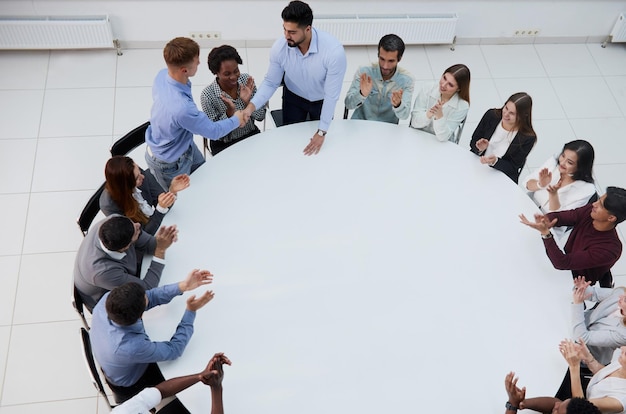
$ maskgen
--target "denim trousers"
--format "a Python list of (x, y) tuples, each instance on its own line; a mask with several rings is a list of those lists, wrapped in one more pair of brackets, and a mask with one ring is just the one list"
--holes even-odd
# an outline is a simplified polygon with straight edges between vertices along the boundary
[(150, 171), (165, 191), (168, 191), (170, 185), (173, 178), (181, 174), (190, 174), (206, 161), (203, 156), (193, 141), (189, 148), (176, 160), (172, 162), (166, 162), (157, 158), (151, 154), (149, 146), (146, 151), (145, 158)]

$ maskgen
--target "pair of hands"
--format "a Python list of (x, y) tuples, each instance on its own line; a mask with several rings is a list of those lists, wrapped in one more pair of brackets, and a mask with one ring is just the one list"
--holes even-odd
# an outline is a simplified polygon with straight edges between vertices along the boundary
[(562, 182), (561, 178), (555, 185), (550, 185), (552, 178), (552, 173), (547, 168), (543, 168), (539, 173), (539, 177), (537, 181), (538, 186), (547, 190), (550, 195), (556, 195), (558, 190), (562, 187)]
[(186, 174), (182, 174), (173, 178), (171, 183), (169, 187), (169, 191), (159, 194), (158, 199), (158, 205), (164, 208), (170, 208), (174, 203), (176, 201), (177, 193), (189, 187), (190, 183), (190, 176)]
[(534, 214), (534, 222), (529, 221), (524, 214), (519, 214), (520, 222), (526, 225), (539, 231), (542, 235), (546, 235), (550, 233), (550, 229), (555, 226), (557, 222), (556, 218), (551, 221), (544, 215), (538, 214)]
[[(489, 144), (489, 140), (485, 139), (486, 138), (481, 138), (475, 143), (475, 147), (478, 149), (479, 153), (483, 153), (488, 148)], [(481, 164), (486, 164), (492, 166), (496, 163), (498, 159), (496, 155), (490, 155), (488, 156), (481, 156), (480, 159)]]
[(580, 304), (584, 302), (584, 300), (591, 298), (591, 294), (585, 294), (586, 290), (591, 284), (591, 282), (587, 282), (584, 276), (579, 276), (574, 279), (573, 304)]
[[(253, 77), (249, 76), (245, 84), (239, 84), (238, 97), (243, 101), (245, 105), (248, 105), (253, 95), (255, 84)], [(235, 105), (235, 100), (229, 95), (225, 92), (221, 92), (223, 93), (219, 96), (226, 106), (226, 114), (229, 118), (232, 116), (237, 114), (237, 112), (241, 112), (245, 115), (245, 111), (237, 111)], [(251, 115), (252, 110), (247, 116), (246, 123)], [(246, 124), (241, 125), (240, 123), (240, 127)]]
[(439, 119), (443, 118), (443, 102), (439, 99), (436, 104), (429, 109), (426, 114), (428, 119), (430, 119), (434, 117), (437, 119)]
[[(204, 285), (211, 284), (213, 280), (213, 274), (207, 270), (193, 269), (183, 281), (179, 282), (178, 286), (181, 291), (184, 292), (192, 290)], [(186, 302), (188, 310), (195, 312), (203, 307), (215, 297), (213, 291), (206, 291), (201, 296), (191, 295)]]
[[(373, 81), (371, 77), (365, 73), (360, 74), (360, 94), (364, 97), (368, 97), (373, 87)], [(391, 103), (394, 108), (398, 108), (402, 102), (403, 91), (401, 88), (396, 90), (392, 91), (390, 98)]]
[(202, 382), (206, 385), (208, 385), (213, 388), (216, 387), (221, 387), (224, 376), (223, 365), (231, 365), (231, 361), (222, 353), (216, 353), (211, 359), (208, 363), (206, 367), (199, 375)]
[(594, 358), (586, 345), (582, 339), (579, 339), (576, 343), (570, 339), (564, 339), (559, 345), (559, 350), (570, 367), (578, 367), (582, 361), (593, 361)]

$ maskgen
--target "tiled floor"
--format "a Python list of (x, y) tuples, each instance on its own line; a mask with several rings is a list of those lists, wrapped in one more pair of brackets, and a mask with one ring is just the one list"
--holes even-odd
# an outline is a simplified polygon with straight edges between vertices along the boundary
[[(94, 413), (107, 411), (91, 385), (81, 357), (78, 335), (79, 322), (70, 305), (70, 289), (74, 254), (82, 237), (74, 221), (86, 200), (101, 183), (109, 147), (118, 137), (148, 119), (151, 101), (150, 87), (153, 76), (162, 66), (161, 50), (126, 50), (120, 58), (112, 51), (0, 52), (0, 206), (0, 225), (3, 235), (0, 239), (0, 414), (52, 412)], [(472, 105), (460, 145), (467, 147), (472, 132), (486, 109), (501, 105), (511, 93), (523, 90), (531, 94), (535, 103), (533, 118), (539, 141), (529, 156), (527, 170), (537, 167), (567, 141), (577, 138), (588, 139), (596, 149), (595, 175), (601, 188), (611, 185), (626, 187), (626, 51), (624, 45), (573, 44), (561, 45), (459, 45), (453, 53), (446, 47), (410, 46), (401, 64), (414, 74), (418, 82), (438, 78), (443, 69), (454, 63), (466, 63), (472, 71)], [(239, 49), (244, 61), (243, 69), (250, 72), (260, 83), (268, 64), (268, 49)], [(356, 67), (376, 59), (376, 48), (348, 49), (348, 71), (343, 89), (345, 94)], [(194, 80), (194, 95), (198, 103), (201, 89), (212, 80), (203, 64)], [(626, 284), (626, 258), (614, 267), (618, 284)], [(278, 94), (269, 102), (272, 108), (280, 107), (280, 98)], [(140, 165), (145, 165), (140, 149), (133, 156)], [(340, 102), (335, 115), (341, 117), (343, 106)], [(202, 62), (209, 51), (202, 50)], [(274, 127), (270, 119), (266, 128)]]

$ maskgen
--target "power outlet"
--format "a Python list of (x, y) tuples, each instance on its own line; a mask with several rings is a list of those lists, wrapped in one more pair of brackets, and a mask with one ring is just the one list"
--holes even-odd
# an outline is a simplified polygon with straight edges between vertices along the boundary
[(515, 36), (513, 37), (535, 37), (539, 35), (541, 30), (537, 29), (519, 29), (514, 31), (513, 35)]
[(192, 31), (194, 32), (190, 32), (190, 38), (191, 38), (197, 41), (202, 40), (214, 40), (221, 39), (221, 32), (217, 31)]

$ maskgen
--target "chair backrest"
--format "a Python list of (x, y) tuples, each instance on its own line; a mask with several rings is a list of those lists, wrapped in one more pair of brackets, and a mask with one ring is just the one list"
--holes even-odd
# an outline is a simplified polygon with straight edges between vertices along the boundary
[(110, 409), (114, 407), (111, 403), (105, 389), (93, 356), (89, 332), (85, 328), (81, 327), (80, 329), (82, 344), (83, 354), (85, 362), (88, 368), (92, 383), (99, 393), (102, 395)]
[(71, 301), (72, 301), (72, 305), (80, 317), (84, 327), (88, 331), (90, 328), (85, 316), (84, 309), (84, 303), (77, 288), (73, 283), (73, 293)]
[(114, 143), (110, 150), (112, 156), (122, 155), (126, 155), (134, 149), (145, 142), (145, 134), (150, 122), (148, 121), (129, 132)]
[(103, 183), (90, 198), (81, 213), (77, 220), (77, 223), (80, 229), (84, 236), (86, 236), (91, 225), (94, 219), (100, 210), (99, 201), (101, 195), (105, 187), (105, 183)]
[(276, 126), (276, 127), (280, 127), (283, 126), (283, 114), (282, 109), (278, 109), (274, 110), (271, 110), (270, 113), (273, 119)]
[(348, 119), (348, 116), (349, 112), (348, 108), (344, 106), (343, 119)]
[(454, 144), (458, 144), (460, 140), (461, 135), (463, 131), (465, 123), (467, 118), (464, 118), (459, 125), (449, 140), (450, 141), (456, 143)]

